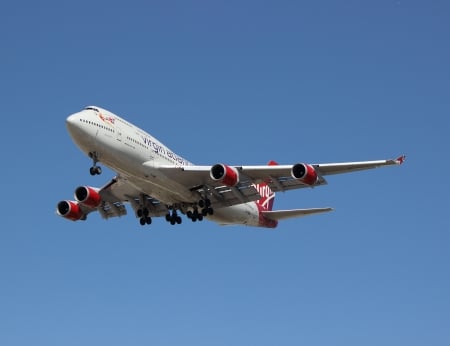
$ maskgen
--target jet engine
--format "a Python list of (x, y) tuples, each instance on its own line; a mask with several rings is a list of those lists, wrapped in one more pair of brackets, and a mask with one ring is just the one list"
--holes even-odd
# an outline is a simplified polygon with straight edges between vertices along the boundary
[(317, 173), (314, 168), (314, 167), (308, 164), (300, 163), (293, 165), (291, 172), (292, 177), (297, 179), (303, 182), (304, 184), (313, 186), (318, 181), (318, 177)]
[(216, 164), (211, 167), (210, 174), (211, 178), (215, 181), (221, 182), (222, 183), (227, 186), (231, 187), (237, 185), (239, 181), (239, 174), (237, 169), (233, 167), (228, 166), (224, 164)]
[(83, 216), (83, 213), (78, 203), (73, 201), (62, 201), (57, 204), (57, 214), (67, 219), (74, 221), (80, 220)]
[(101, 202), (101, 198), (99, 193), (97, 189), (87, 186), (79, 186), (75, 191), (74, 197), (78, 202), (83, 204), (92, 208), (95, 208), (99, 206)]

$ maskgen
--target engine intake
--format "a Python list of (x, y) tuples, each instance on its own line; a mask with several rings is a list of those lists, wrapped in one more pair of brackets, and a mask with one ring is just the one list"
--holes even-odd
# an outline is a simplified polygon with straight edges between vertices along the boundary
[(224, 164), (217, 164), (213, 166), (212, 166), (210, 171), (210, 175), (213, 180), (216, 181), (220, 182), (227, 186), (231, 187), (237, 185), (239, 181), (239, 174), (237, 169), (233, 167), (228, 166)]
[(60, 201), (57, 205), (57, 214), (67, 219), (74, 221), (80, 220), (83, 216), (83, 213), (78, 203), (73, 201)]
[(97, 189), (87, 186), (79, 186), (75, 191), (74, 196), (76, 200), (84, 205), (88, 206), (92, 208), (95, 208), (99, 206), (101, 202), (101, 198), (99, 193)]
[(307, 185), (311, 185), (311, 186), (317, 183), (318, 181), (318, 177), (317, 173), (314, 168), (314, 167), (308, 164), (300, 163), (293, 165), (291, 172), (292, 177), (301, 181), (305, 184)]

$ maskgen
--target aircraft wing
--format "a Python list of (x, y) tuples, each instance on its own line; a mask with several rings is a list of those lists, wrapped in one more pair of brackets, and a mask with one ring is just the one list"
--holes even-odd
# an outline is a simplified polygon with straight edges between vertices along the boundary
[[(319, 181), (316, 185), (322, 185), (325, 181), (320, 179), (324, 176), (328, 175), (346, 173), (357, 171), (365, 170), (392, 165), (399, 165), (403, 163), (406, 157), (405, 156), (401, 156), (396, 159), (369, 161), (348, 162), (340, 163), (320, 163), (310, 164), (315, 170), (319, 176)], [(241, 171), (246, 175), (256, 180), (266, 181), (268, 178), (283, 179), (281, 178), (288, 179), (288, 178), (295, 179), (292, 176), (292, 169), (294, 165), (269, 165), (267, 166), (243, 166), (237, 167), (239, 171)], [(308, 186), (300, 186), (303, 187), (311, 187), (310, 185)], [(309, 185), (304, 183), (301, 185)]]
[[(331, 163), (280, 165), (234, 166), (221, 165), (233, 169), (239, 177), (238, 182), (232, 185), (227, 184), (221, 179), (212, 179), (211, 172), (214, 166), (161, 166), (155, 167), (151, 161), (143, 164), (150, 168), (156, 168), (169, 179), (174, 180), (192, 191), (210, 192), (216, 196), (217, 201), (222, 201), (224, 205), (229, 205), (246, 202), (259, 199), (261, 195), (256, 191), (255, 184), (266, 182), (274, 192), (318, 186), (327, 184), (324, 176), (333, 174), (348, 173), (356, 171), (365, 170), (392, 165), (401, 165), (405, 159), (404, 155), (395, 159), (372, 161), (365, 161), (338, 163)], [(313, 183), (304, 179), (294, 177), (296, 168), (302, 168), (304, 167), (312, 167), (316, 178)], [(228, 197), (225, 196), (224, 192), (228, 193)]]
[[(134, 211), (138, 210), (141, 206), (145, 206), (149, 212), (148, 216), (153, 217), (157, 217), (166, 215), (168, 211), (168, 207), (156, 199), (149, 196), (135, 186), (125, 178), (117, 176), (100, 189), (98, 189), (98, 193), (101, 197), (101, 203), (96, 207), (91, 207), (88, 205), (80, 204), (80, 206), (85, 219), (88, 214), (94, 211), (98, 211), (103, 218), (106, 219), (113, 217), (118, 217), (128, 214), (124, 204), (126, 202), (130, 203)], [(90, 188), (88, 187), (80, 187), (83, 188)]]

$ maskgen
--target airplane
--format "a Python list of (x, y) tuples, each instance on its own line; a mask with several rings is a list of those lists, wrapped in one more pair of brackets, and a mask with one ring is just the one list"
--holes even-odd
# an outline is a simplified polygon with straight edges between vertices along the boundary
[(405, 159), (404, 155), (394, 159), (385, 160), (316, 164), (300, 163), (281, 165), (272, 160), (266, 165), (258, 165), (236, 166), (219, 163), (211, 165), (195, 165), (171, 150), (150, 134), (111, 112), (96, 106), (89, 106), (69, 116), (66, 120), (67, 129), (73, 141), (93, 162), (89, 170), (91, 175), (99, 175), (102, 171), (99, 162), (115, 171), (116, 176), (102, 187), (80, 186), (75, 189), (74, 200), (63, 200), (57, 204), (56, 213), (66, 219), (74, 221), (87, 219), (88, 214), (97, 210), (104, 219), (127, 215), (126, 203), (130, 205), (141, 226), (150, 225), (154, 217), (162, 217), (172, 225), (183, 223), (180, 215), (184, 215), (193, 222), (207, 219), (222, 225), (241, 225), (271, 228), (275, 228), (281, 220), (328, 212), (334, 210), (330, 207), (286, 210), (273, 210), (275, 193), (304, 188), (309, 188), (326, 185), (325, 176), (393, 165), (401, 165)]

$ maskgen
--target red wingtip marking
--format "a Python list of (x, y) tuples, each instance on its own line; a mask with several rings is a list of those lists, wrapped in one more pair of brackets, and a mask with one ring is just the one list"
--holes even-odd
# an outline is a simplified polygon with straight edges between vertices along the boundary
[(272, 161), (269, 161), (268, 165), (270, 166), (274, 166), (279, 164), (275, 161), (271, 160)]

